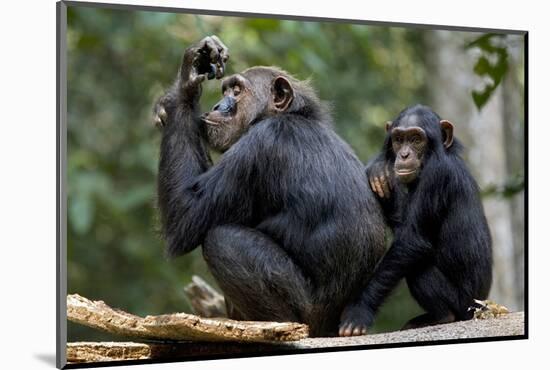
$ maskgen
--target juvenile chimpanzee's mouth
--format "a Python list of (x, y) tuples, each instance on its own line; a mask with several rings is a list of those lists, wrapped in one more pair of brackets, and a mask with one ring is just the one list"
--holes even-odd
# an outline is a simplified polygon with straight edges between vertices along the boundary
[(394, 171), (395, 175), (399, 182), (406, 184), (407, 184), (415, 180), (417, 177), (418, 168), (414, 167), (414, 168), (407, 167), (409, 168), (394, 168)]
[(416, 169), (397, 169), (396, 168), (395, 173), (400, 176), (405, 176), (410, 175), (416, 172)]

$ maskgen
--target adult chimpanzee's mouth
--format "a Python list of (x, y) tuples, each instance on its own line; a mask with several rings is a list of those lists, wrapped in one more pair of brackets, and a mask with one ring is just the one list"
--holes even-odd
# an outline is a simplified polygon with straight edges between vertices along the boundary
[(221, 122), (209, 120), (209, 119), (203, 117), (202, 120), (204, 122), (209, 125), (215, 126), (219, 126), (221, 123)]
[(219, 126), (227, 123), (229, 122), (231, 118), (229, 116), (225, 116), (217, 113), (218, 112), (209, 112), (202, 114), (200, 117), (201, 120), (208, 125), (213, 126)]

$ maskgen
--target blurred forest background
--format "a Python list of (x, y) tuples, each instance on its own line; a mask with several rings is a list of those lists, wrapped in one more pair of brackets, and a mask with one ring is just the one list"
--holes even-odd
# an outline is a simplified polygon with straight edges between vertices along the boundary
[[(406, 106), (418, 103), (428, 104), (444, 118), (455, 123), (455, 133), (466, 145), (465, 157), (483, 192), (483, 201), (493, 235), (495, 262), (494, 282), (490, 298), (515, 310), (523, 309), (524, 287), (524, 50), (523, 37), (452, 31), (442, 31), (333, 23), (174, 14), (167, 13), (68, 7), (68, 292), (103, 300), (111, 305), (139, 315), (192, 311), (182, 289), (195, 273), (216, 285), (203, 262), (200, 247), (190, 254), (171, 261), (164, 258), (155, 206), (155, 187), (160, 136), (151, 124), (151, 109), (154, 101), (175, 78), (184, 48), (210, 34), (217, 34), (230, 49), (229, 74), (257, 65), (278, 65), (301, 79), (310, 78), (322, 99), (331, 103), (337, 132), (346, 140), (365, 163), (381, 148), (384, 135), (384, 122), (393, 118)], [(408, 294), (405, 284), (401, 284), (381, 310), (372, 331), (396, 330), (421, 310)], [(96, 331), (68, 323), (69, 341), (109, 339)], [(209, 109), (220, 97), (220, 83), (206, 81), (202, 102), (203, 109)]]

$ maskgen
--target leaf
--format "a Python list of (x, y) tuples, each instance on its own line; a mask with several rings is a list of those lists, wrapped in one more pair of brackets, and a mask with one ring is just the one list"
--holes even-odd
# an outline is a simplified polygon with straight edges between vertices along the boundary
[[(505, 36), (500, 34), (486, 34), (469, 43), (466, 47), (468, 49), (473, 48), (477, 48), (481, 50), (482, 54), (473, 68), (475, 74), (481, 77), (488, 77), (491, 81), (485, 84), (482, 91), (472, 91), (472, 97), (477, 108), (480, 110), (485, 106), (493, 93), (501, 82), (508, 69), (508, 52), (505, 46), (499, 46), (498, 42), (502, 40)], [(496, 60), (492, 64), (490, 59)]]

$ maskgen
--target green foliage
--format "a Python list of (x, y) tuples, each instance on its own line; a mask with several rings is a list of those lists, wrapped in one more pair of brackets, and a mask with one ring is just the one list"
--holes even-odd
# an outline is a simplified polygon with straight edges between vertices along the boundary
[(472, 97), (478, 109), (481, 110), (488, 101), (492, 94), (501, 82), (508, 69), (508, 53), (505, 46), (498, 43), (507, 36), (502, 34), (484, 34), (484, 35), (469, 43), (466, 48), (478, 48), (482, 53), (474, 67), (475, 74), (483, 78), (488, 78), (482, 90), (472, 92)]

